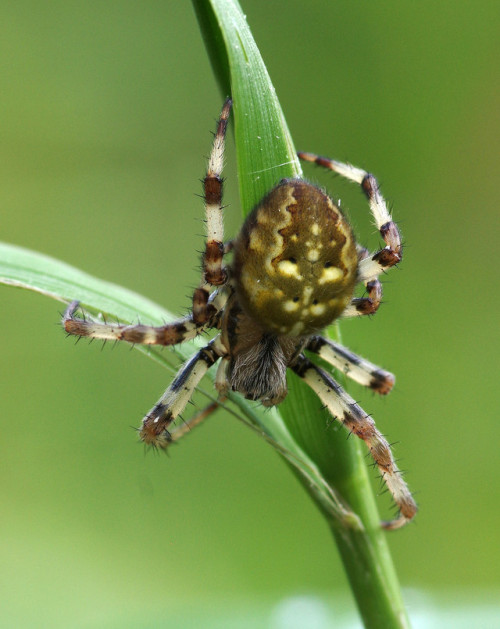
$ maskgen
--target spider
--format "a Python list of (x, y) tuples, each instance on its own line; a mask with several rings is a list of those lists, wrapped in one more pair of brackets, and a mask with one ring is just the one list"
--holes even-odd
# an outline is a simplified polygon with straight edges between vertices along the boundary
[[(386, 245), (374, 254), (356, 243), (349, 224), (340, 209), (324, 191), (302, 179), (285, 179), (278, 183), (247, 217), (237, 237), (229, 243), (223, 243), (222, 171), (226, 130), (232, 102), (229, 98), (224, 104), (218, 123), (203, 185), (206, 212), (207, 238), (202, 260), (202, 282), (193, 294), (191, 313), (187, 317), (156, 327), (139, 324), (123, 325), (75, 317), (79, 302), (69, 304), (62, 321), (65, 331), (73, 335), (151, 345), (175, 345), (214, 327), (219, 333), (183, 365), (160, 399), (144, 418), (139, 433), (142, 441), (157, 448), (166, 448), (173, 439), (168, 427), (182, 413), (203, 376), (218, 361), (215, 383), (221, 401), (230, 389), (267, 406), (278, 405), (287, 395), (286, 371), (289, 367), (310, 386), (333, 417), (365, 442), (399, 510), (397, 518), (383, 525), (390, 529), (398, 528), (414, 517), (417, 507), (394, 460), (389, 444), (376, 427), (375, 423), (329, 374), (306, 357), (304, 350), (316, 355), (357, 382), (383, 395), (389, 393), (395, 382), (394, 376), (318, 333), (338, 318), (373, 314), (380, 306), (382, 291), (379, 276), (402, 259), (400, 232), (391, 217), (374, 176), (358, 168), (310, 153), (298, 153), (302, 160), (315, 163), (359, 184), (366, 195), (377, 227)], [(355, 286), (364, 283), (368, 295), (361, 298), (353, 297)], [(224, 265), (224, 256), (232, 250), (233, 260)]]

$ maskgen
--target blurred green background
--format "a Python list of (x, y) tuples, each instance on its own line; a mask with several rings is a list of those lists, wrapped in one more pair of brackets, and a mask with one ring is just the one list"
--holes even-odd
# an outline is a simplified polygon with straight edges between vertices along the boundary
[[(498, 2), (315, 2), (242, 0), (242, 5), (273, 80), (297, 147), (353, 162), (377, 174), (407, 242), (404, 264), (385, 280), (385, 303), (375, 318), (345, 322), (342, 329), (345, 344), (397, 374), (397, 388), (383, 401), (353, 385), (350, 390), (393, 442), (421, 508), (416, 523), (390, 536), (390, 546), (416, 626), (498, 627), (500, 505), (497, 404), (498, 378), (498, 301), (493, 262), (499, 231), (497, 218), (499, 157)], [(60, 304), (32, 293), (0, 286), (1, 396), (0, 626), (5, 627), (258, 627), (333, 626), (359, 626), (339, 559), (323, 519), (275, 452), (228, 414), (220, 412), (165, 456), (144, 455), (132, 430), (166, 386), (171, 376), (146, 357), (125, 347), (75, 346), (58, 328)], [(214, 124), (221, 102), (190, 2), (21, 2), (0, 8), (0, 173), (1, 239), (46, 253), (95, 275), (132, 288), (176, 312), (185, 313), (196, 282), (203, 230), (199, 180), (203, 175)], [(341, 198), (362, 241), (375, 248), (378, 241), (360, 191), (312, 167), (305, 174)], [(233, 148), (228, 148), (226, 233), (234, 234), (240, 222)], [(456, 611), (476, 601), (491, 607), (488, 623), (467, 625), (466, 613), (440, 612), (440, 605)], [(310, 624), (294, 625), (304, 608)]]

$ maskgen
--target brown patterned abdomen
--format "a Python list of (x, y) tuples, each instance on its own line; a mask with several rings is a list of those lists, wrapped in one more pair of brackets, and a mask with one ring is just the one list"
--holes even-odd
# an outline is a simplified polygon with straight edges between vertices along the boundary
[(340, 210), (323, 191), (303, 180), (284, 180), (266, 196), (247, 218), (235, 243), (234, 282), (237, 295), (243, 309), (266, 330), (279, 335), (294, 336), (308, 335), (326, 326), (339, 316), (351, 300), (357, 273), (357, 253), (351, 230)]

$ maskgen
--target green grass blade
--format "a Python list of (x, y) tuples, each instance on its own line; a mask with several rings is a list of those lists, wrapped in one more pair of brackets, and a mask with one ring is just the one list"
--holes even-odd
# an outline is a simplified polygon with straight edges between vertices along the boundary
[(130, 290), (96, 278), (68, 264), (45, 255), (21, 247), (0, 242), (0, 283), (16, 287), (28, 289), (67, 303), (73, 300), (78, 300), (92, 311), (116, 317), (124, 321), (134, 321), (138, 317), (146, 319), (152, 323), (159, 323), (173, 317), (168, 311), (144, 297)]

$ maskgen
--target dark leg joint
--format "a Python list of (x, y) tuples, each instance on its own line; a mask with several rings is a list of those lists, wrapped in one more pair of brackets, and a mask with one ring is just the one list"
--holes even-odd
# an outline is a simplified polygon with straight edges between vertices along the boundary
[(220, 201), (222, 197), (223, 179), (216, 175), (207, 175), (204, 180), (204, 188), (205, 200), (207, 205), (219, 205)]
[(375, 178), (371, 173), (367, 173), (361, 182), (361, 186), (366, 195), (368, 199), (372, 198), (378, 189), (377, 183)]

